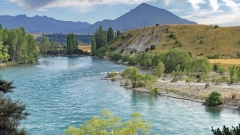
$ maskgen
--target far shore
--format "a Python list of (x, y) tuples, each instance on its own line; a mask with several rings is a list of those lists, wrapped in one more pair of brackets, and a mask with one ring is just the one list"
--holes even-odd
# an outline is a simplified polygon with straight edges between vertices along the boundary
[[(187, 83), (184, 81), (179, 81), (175, 83), (171, 82), (172, 78), (168, 77), (164, 78), (163, 77), (157, 79), (156, 84), (155, 84), (159, 91), (158, 90), (158, 95), (163, 96), (165, 96), (178, 99), (187, 100), (204, 104), (205, 99), (211, 92), (216, 91), (220, 92), (221, 93), (224, 100), (222, 107), (234, 109), (239, 109), (238, 106), (240, 102), (240, 85), (234, 84), (236, 85), (230, 85), (223, 83), (219, 85), (216, 85), (210, 84), (210, 87), (205, 88), (206, 84), (207, 83), (199, 83), (193, 82)], [(147, 90), (145, 87), (133, 88), (130, 86), (126, 86), (125, 83), (127, 80), (122, 78), (119, 74), (116, 78), (115, 76), (115, 81), (120, 83), (120, 86), (124, 87), (124, 88), (142, 92), (147, 93), (151, 93), (151, 91)], [(107, 77), (101, 78), (104, 80), (111, 80), (111, 78)]]

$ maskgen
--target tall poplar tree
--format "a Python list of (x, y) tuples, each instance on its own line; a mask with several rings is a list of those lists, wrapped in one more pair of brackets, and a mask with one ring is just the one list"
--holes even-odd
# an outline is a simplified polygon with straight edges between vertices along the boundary
[(94, 36), (93, 36), (91, 44), (91, 52), (92, 56), (95, 56), (96, 54), (96, 41)]

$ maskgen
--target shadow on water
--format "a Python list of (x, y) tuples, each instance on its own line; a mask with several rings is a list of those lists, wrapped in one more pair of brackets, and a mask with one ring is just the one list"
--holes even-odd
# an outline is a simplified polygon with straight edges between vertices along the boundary
[(216, 118), (220, 117), (220, 115), (223, 109), (221, 106), (217, 106), (211, 107), (205, 106), (205, 111), (208, 112), (208, 113), (211, 117)]
[(154, 106), (156, 101), (157, 101), (158, 97), (157, 95), (153, 95), (148, 93), (138, 92), (140, 91), (134, 91), (133, 89), (131, 96), (131, 104), (135, 106), (139, 103), (137, 102), (143, 102), (143, 101), (148, 103), (149, 106)]

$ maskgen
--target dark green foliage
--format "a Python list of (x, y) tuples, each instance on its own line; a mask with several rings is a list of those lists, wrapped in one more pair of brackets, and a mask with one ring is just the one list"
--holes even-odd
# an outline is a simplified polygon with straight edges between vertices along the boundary
[(122, 62), (127, 62), (129, 58), (129, 56), (127, 55), (123, 55), (121, 59)]
[(175, 69), (177, 65), (181, 65), (180, 66), (181, 71), (184, 71), (187, 67), (190, 61), (190, 57), (188, 53), (182, 50), (178, 49), (171, 49), (173, 50), (166, 51), (163, 58), (163, 63), (165, 66), (165, 71), (169, 73), (170, 73)]
[(114, 40), (114, 32), (112, 28), (112, 27), (108, 29), (107, 34), (107, 42), (109, 43)]
[(208, 106), (215, 106), (219, 105), (223, 103), (223, 100), (221, 94), (219, 92), (213, 91), (215, 92), (211, 92), (209, 96), (205, 99), (205, 104)]
[(176, 35), (175, 34), (171, 34), (167, 37), (170, 38), (177, 39)]
[(203, 42), (202, 38), (199, 43), (200, 44), (204, 43)]
[[(61, 44), (66, 44), (67, 42), (67, 34), (47, 34), (47, 35), (45, 34), (44, 36), (48, 37), (50, 41), (53, 41), (54, 43)], [(75, 38), (79, 41), (84, 44), (90, 44), (91, 42), (91, 38), (92, 40), (93, 35), (75, 35)], [(40, 37), (36, 39), (39, 43), (40, 42), (42, 38), (43, 37)]]
[(155, 45), (151, 45), (150, 50), (155, 50), (156, 46)]
[(78, 47), (78, 43), (77, 39), (76, 39), (74, 34), (72, 32), (70, 35), (70, 32), (67, 36), (67, 55), (78, 54), (79, 54), (78, 51), (79, 50)]
[(218, 63), (214, 63), (213, 68), (214, 71), (218, 73), (223, 74), (225, 71), (224, 67), (223, 67), (219, 64)]
[(223, 128), (222, 132), (218, 127), (217, 129), (213, 129), (213, 126), (212, 129), (213, 135), (240, 135), (240, 123), (239, 125), (235, 127), (233, 126), (232, 125), (232, 129), (230, 129), (224, 125)]
[(95, 34), (96, 46), (96, 48), (97, 50), (102, 47), (106, 45), (107, 45), (107, 32), (103, 30), (102, 26), (100, 25), (97, 30)]
[(19, 131), (18, 127), (19, 125), (21, 120), (25, 120), (28, 115), (29, 115), (25, 110), (25, 105), (23, 105), (18, 101), (14, 101), (4, 95), (5, 94), (10, 92), (14, 92), (11, 90), (15, 87), (12, 86), (12, 82), (8, 82), (0, 78), (0, 134), (3, 135), (23, 135), (27, 134), (25, 130), (24, 129), (20, 129)]
[(231, 66), (229, 71), (230, 77), (230, 83), (236, 83), (238, 79), (237, 69), (235, 65), (234, 65), (232, 66)]
[(150, 49), (147, 47), (145, 50), (145, 52), (148, 52)]
[(93, 36), (91, 44), (91, 52), (92, 56), (95, 56), (96, 54), (96, 41), (94, 36)]
[(116, 53), (112, 52), (113, 53), (109, 53), (108, 56), (109, 59), (116, 62), (117, 61), (121, 60), (122, 56), (120, 53)]
[(123, 53), (124, 51), (124, 49), (122, 48), (120, 53)]
[(158, 88), (154, 88), (153, 93), (153, 94), (157, 95), (158, 93)]
[(220, 27), (217, 25), (214, 26), (215, 30), (216, 29)]

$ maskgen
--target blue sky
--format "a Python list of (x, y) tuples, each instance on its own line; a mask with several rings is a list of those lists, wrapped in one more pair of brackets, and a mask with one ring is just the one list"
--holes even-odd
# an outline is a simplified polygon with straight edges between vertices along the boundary
[(25, 14), (31, 17), (36, 15), (52, 17), (59, 20), (88, 22), (92, 24), (98, 21), (106, 19), (115, 19), (120, 16), (126, 13), (137, 6), (142, 3), (147, 3), (154, 6), (168, 10), (181, 17), (189, 20), (194, 21), (200, 24), (217, 24), (223, 26), (233, 26), (235, 25), (240, 26), (240, 0), (0, 0), (0, 15), (14, 15)]

